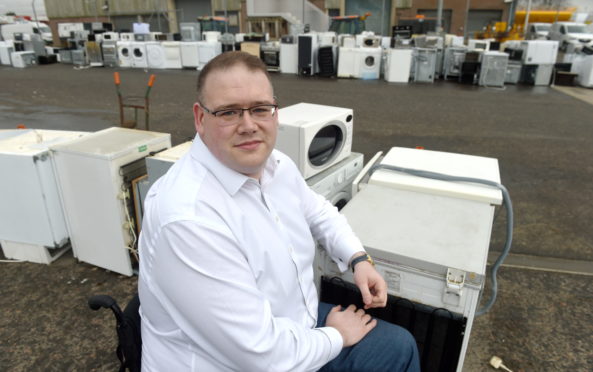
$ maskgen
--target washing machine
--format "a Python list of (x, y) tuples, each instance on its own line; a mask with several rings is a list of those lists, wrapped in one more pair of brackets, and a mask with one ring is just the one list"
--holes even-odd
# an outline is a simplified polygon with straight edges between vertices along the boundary
[(305, 103), (301, 103), (283, 108), (278, 111), (278, 118), (279, 124), (277, 137), (276, 148), (284, 153), (292, 159), (305, 179), (309, 178), (321, 172), (349, 156), (351, 152), (353, 128), (353, 109)]
[(366, 80), (378, 79), (380, 75), (381, 62), (382, 56), (382, 47), (365, 47), (355, 49), (355, 58), (357, 59), (356, 66), (355, 77)]
[(183, 68), (197, 68), (199, 65), (199, 50), (198, 41), (182, 41), (180, 43), (181, 63)]
[(30, 51), (20, 51), (18, 52), (12, 52), (11, 55), (12, 66), (16, 68), (24, 68), (32, 66), (36, 64), (37, 60), (34, 52)]
[(148, 68), (148, 62), (146, 48), (146, 42), (141, 41), (139, 42), (131, 42), (132, 66), (136, 68)]
[(306, 180), (307, 183), (311, 189), (324, 197), (340, 210), (343, 208), (352, 197), (352, 184), (357, 175), (362, 171), (364, 158), (363, 154), (352, 152), (348, 157), (330, 167), (314, 176)]
[(389, 82), (408, 83), (410, 76), (411, 65), (413, 57), (413, 49), (408, 48), (387, 49), (387, 57), (384, 75), (385, 80)]
[(145, 43), (148, 67), (152, 69), (162, 69), (166, 68), (166, 63), (165, 50), (161, 42), (155, 41), (149, 41)]
[(180, 42), (178, 41), (166, 41), (161, 43), (165, 51), (165, 68), (172, 69), (181, 69), (182, 67), (181, 57)]
[(118, 63), (120, 67), (132, 67), (133, 63), (131, 41), (117, 41), (117, 49)]
[(198, 46), (199, 52), (198, 50), (199, 61), (198, 70), (200, 70), (212, 59), (218, 55), (222, 53), (222, 47), (220, 42), (198, 41)]
[(360, 48), (346, 47), (340, 47), (338, 50), (338, 61), (337, 76), (340, 78), (352, 78), (356, 77), (358, 61), (356, 51)]

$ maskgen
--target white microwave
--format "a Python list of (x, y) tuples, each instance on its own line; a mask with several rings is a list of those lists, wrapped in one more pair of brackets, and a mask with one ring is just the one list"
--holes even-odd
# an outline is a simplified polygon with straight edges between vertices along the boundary
[(279, 124), (276, 149), (288, 155), (295, 163), (303, 176), (306, 180), (351, 155), (353, 128), (353, 109), (306, 103), (300, 103), (278, 110), (278, 117)]

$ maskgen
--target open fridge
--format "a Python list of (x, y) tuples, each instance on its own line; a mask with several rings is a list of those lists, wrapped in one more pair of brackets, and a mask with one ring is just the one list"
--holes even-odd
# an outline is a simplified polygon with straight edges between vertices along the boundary
[(136, 215), (139, 209), (134, 192), (136, 184), (146, 177), (145, 157), (152, 153), (171, 147), (170, 134), (113, 127), (93, 133), (74, 141), (51, 147), (54, 161), (59, 177), (58, 181), (65, 209), (68, 211), (67, 220), (74, 255), (80, 260), (125, 275), (131, 276), (137, 271), (137, 240), (140, 229)]

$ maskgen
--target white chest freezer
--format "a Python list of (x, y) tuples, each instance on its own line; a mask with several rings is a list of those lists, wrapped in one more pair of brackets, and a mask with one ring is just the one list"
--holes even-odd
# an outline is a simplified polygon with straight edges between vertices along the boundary
[(2, 178), (0, 185), (0, 238), (5, 255), (10, 258), (40, 263), (49, 263), (60, 256), (56, 254), (68, 243), (68, 234), (57, 183), (57, 178), (52, 165), (49, 146), (82, 137), (87, 133), (79, 132), (40, 130), (14, 131), (0, 131), (0, 171)]
[[(477, 184), (446, 182), (412, 176), (388, 170), (377, 170), (370, 178), (368, 184), (358, 192), (342, 211), (367, 251), (375, 260), (377, 269), (387, 281), (391, 304), (403, 299), (413, 309), (417, 309), (416, 320), (406, 324), (421, 346), (422, 361), (429, 360), (437, 367), (424, 369), (442, 371), (461, 371), (473, 320), (484, 283), (488, 251), (495, 206), (502, 203), (502, 193), (496, 188)], [(383, 164), (467, 177), (480, 178), (500, 183), (497, 159), (415, 149), (393, 148), (380, 163)], [(428, 317), (443, 310), (449, 319), (457, 319), (451, 327), (453, 334), (439, 335), (444, 340), (440, 347), (458, 346), (446, 353), (435, 355), (423, 354), (433, 352), (429, 346), (438, 336), (428, 331), (431, 321)], [(333, 261), (322, 255), (322, 270), (326, 277), (338, 277), (349, 283), (353, 282), (352, 272), (340, 273)]]
[(171, 147), (170, 134), (113, 127), (97, 132), (75, 141), (51, 147), (56, 168), (58, 172), (60, 189), (65, 208), (68, 212), (67, 221), (74, 254), (79, 260), (129, 276), (133, 275), (137, 262), (135, 254), (138, 231), (135, 215), (137, 207), (134, 203), (135, 197), (133, 193), (135, 183), (147, 174), (144, 158), (151, 153)]

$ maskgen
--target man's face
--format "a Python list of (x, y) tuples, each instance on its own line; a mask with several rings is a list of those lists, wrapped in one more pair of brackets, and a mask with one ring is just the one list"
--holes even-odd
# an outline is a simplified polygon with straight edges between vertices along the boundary
[[(247, 176), (259, 179), (263, 168), (268, 157), (274, 148), (277, 134), (278, 119), (276, 113), (272, 119), (263, 121), (252, 118), (248, 111), (244, 111), (242, 116), (233, 125), (205, 111), (197, 102), (194, 106), (195, 127), (202, 140), (217, 159), (230, 168)], [(226, 70), (215, 70), (207, 77), (203, 92), (203, 106), (212, 113), (222, 109), (237, 108), (247, 108), (261, 104), (275, 104), (271, 84), (264, 73), (250, 71), (242, 65), (238, 65)]]

